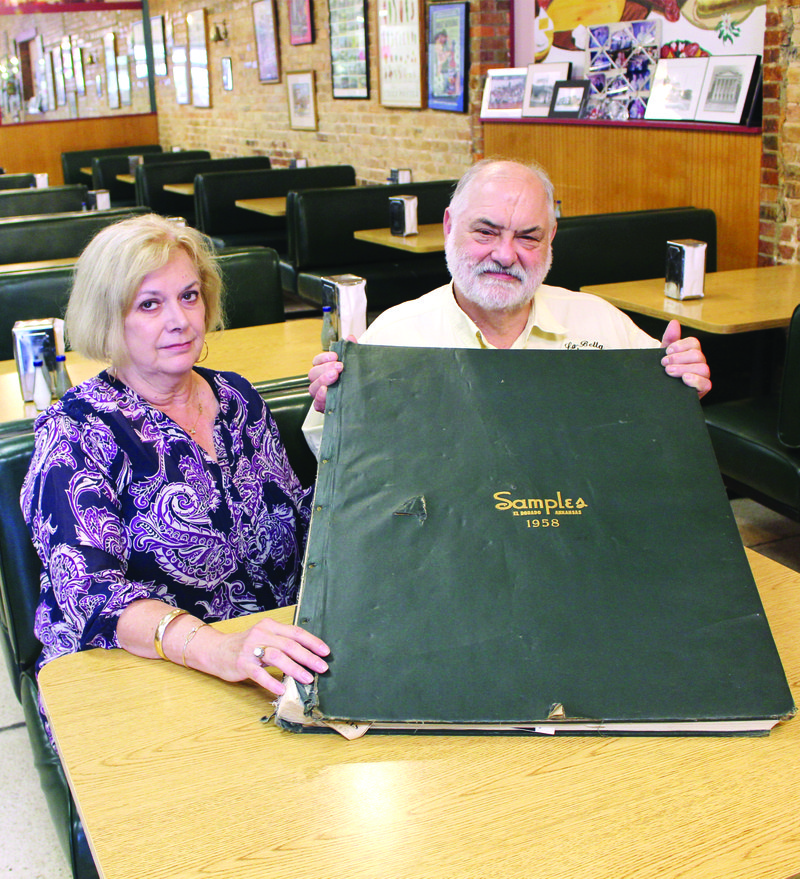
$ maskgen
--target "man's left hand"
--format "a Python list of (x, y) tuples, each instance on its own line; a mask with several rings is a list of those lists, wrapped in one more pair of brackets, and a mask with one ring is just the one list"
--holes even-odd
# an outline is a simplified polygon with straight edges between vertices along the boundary
[(673, 377), (680, 377), (686, 385), (696, 389), (701, 399), (711, 389), (710, 372), (705, 356), (702, 351), (699, 340), (693, 337), (681, 338), (681, 328), (678, 320), (672, 320), (668, 325), (662, 339), (662, 348), (666, 350), (661, 362), (667, 374)]

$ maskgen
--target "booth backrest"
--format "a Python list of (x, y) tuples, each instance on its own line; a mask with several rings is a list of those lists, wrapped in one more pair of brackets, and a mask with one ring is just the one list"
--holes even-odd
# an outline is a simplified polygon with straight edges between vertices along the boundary
[(193, 198), (165, 191), (163, 185), (173, 183), (193, 183), (196, 175), (212, 171), (245, 170), (270, 167), (270, 158), (265, 156), (248, 156), (244, 157), (187, 161), (164, 164), (156, 163), (139, 165), (136, 169), (136, 200), (138, 205), (149, 206), (154, 212), (167, 216), (183, 216), (191, 225), (195, 225)]
[(548, 284), (578, 291), (582, 286), (664, 277), (667, 241), (677, 239), (697, 239), (707, 242), (706, 267), (707, 272), (716, 271), (716, 245), (717, 241), (716, 218), (713, 210), (687, 207), (560, 217), (553, 244), (553, 264), (547, 279)]
[(389, 197), (395, 195), (416, 195), (418, 200), (418, 220), (420, 224), (441, 223), (457, 181), (445, 180), (420, 183), (291, 191), (287, 198), (288, 255), (281, 263), (284, 289), (319, 307), (322, 303), (322, 277), (349, 273), (365, 278), (368, 312), (377, 312), (409, 299), (415, 298), (447, 282), (449, 278), (443, 252), (418, 254), (356, 240), (352, 235), (356, 230), (389, 227)]
[(32, 188), (36, 186), (36, 178), (34, 173), (19, 173), (17, 174), (0, 174), (0, 190), (13, 189)]
[(259, 382), (255, 384), (261, 396), (265, 400), (276, 423), (291, 466), (303, 486), (307, 487), (313, 484), (316, 477), (317, 461), (310, 449), (302, 431), (302, 425), (312, 401), (308, 391), (309, 386), (307, 376)]
[(93, 148), (84, 150), (61, 152), (61, 158), (63, 175), (65, 184), (86, 182), (86, 178), (81, 172), (82, 167), (91, 167), (93, 157), (104, 155), (130, 155), (157, 152), (162, 152), (162, 147), (157, 144), (140, 145), (104, 148)]
[(82, 184), (71, 184), (71, 185), (0, 191), (0, 217), (15, 217), (42, 214), (82, 211), (86, 202), (88, 187)]
[(4, 273), (0, 271), (0, 360), (9, 360), (14, 358), (12, 335), (13, 326), (17, 320), (52, 318), (59, 318), (64, 316), (72, 284), (73, 268), (59, 267)]
[(238, 199), (285, 196), (294, 189), (356, 186), (355, 170), (350, 164), (292, 169), (270, 169), (208, 172), (196, 175), (194, 183), (195, 215), (197, 227), (213, 238), (222, 240), (225, 245), (236, 243), (264, 243), (285, 253), (287, 244), (286, 217), (273, 217), (236, 207), (235, 203)]
[[(122, 155), (94, 156), (91, 163), (92, 173), (92, 188), (97, 189), (105, 189), (109, 191), (109, 195), (112, 205), (132, 205), (136, 203), (134, 186), (129, 183), (117, 179), (117, 175), (130, 174), (130, 168), (128, 154)], [(206, 150), (193, 150), (195, 151), (142, 153), (142, 158), (145, 165), (154, 162), (169, 164), (179, 161), (186, 161), (198, 159), (210, 159), (210, 153)]]
[(88, 242), (101, 228), (133, 215), (150, 213), (146, 208), (129, 208), (116, 210), (72, 212), (0, 219), (0, 264), (78, 257)]
[(255, 247), (231, 249), (218, 252), (217, 257), (224, 285), (224, 304), (227, 327), (234, 328), (259, 325), (284, 321), (285, 317), (278, 256), (277, 252), (269, 247)]

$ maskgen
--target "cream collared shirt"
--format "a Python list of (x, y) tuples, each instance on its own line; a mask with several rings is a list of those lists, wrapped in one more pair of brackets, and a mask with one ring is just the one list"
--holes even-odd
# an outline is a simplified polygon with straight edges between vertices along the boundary
[[(600, 350), (608, 349), (658, 348), (661, 343), (643, 331), (619, 309), (597, 296), (542, 284), (537, 290), (525, 328), (512, 345), (512, 349)], [(360, 337), (359, 343), (413, 347), (460, 348), (493, 348), (476, 325), (458, 306), (450, 283), (416, 299), (405, 302), (380, 314)], [(303, 432), (312, 451), (318, 454), (324, 416), (312, 408), (303, 423)]]

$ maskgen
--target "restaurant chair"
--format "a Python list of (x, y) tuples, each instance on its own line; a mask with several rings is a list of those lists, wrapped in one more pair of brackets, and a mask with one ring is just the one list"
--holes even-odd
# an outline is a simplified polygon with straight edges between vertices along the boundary
[(730, 493), (746, 496), (795, 521), (800, 521), (800, 305), (794, 309), (789, 328), (780, 378), (774, 391), (743, 399), (706, 406), (703, 411), (720, 470)]
[(265, 247), (251, 247), (219, 251), (216, 255), (222, 276), (225, 294), (224, 305), (227, 327), (235, 328), (281, 322), (285, 321), (285, 316), (278, 255), (275, 250)]
[(13, 189), (27, 189), (36, 187), (36, 178), (34, 173), (16, 173), (14, 174), (0, 174), (0, 190)]

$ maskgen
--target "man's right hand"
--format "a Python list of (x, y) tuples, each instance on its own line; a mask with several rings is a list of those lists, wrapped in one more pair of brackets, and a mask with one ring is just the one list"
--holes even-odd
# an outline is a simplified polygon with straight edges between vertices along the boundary
[(314, 399), (313, 406), (316, 411), (324, 412), (328, 385), (336, 383), (343, 368), (343, 365), (334, 351), (325, 351), (313, 357), (312, 366), (308, 375), (310, 384), (309, 392)]

